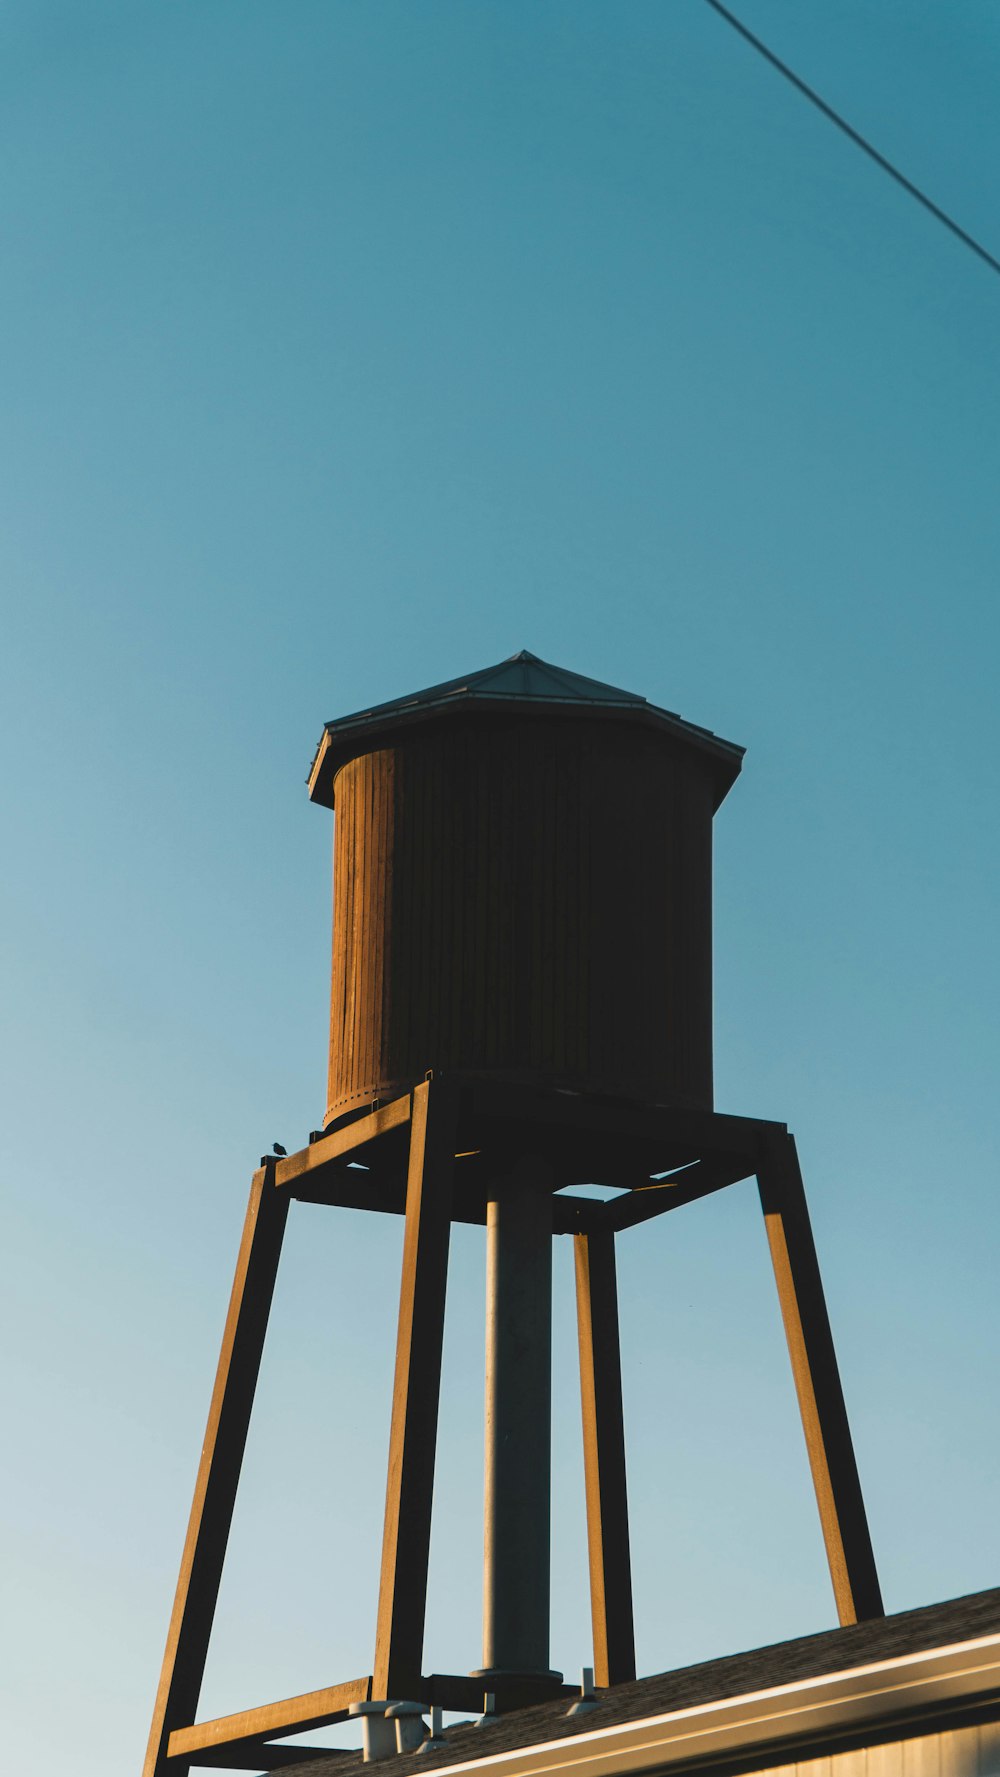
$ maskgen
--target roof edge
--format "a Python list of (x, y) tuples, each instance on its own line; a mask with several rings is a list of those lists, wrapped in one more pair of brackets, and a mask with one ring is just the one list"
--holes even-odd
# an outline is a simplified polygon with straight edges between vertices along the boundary
[(994, 1706), (1000, 1712), (1000, 1633), (852, 1667), (684, 1709), (676, 1710), (448, 1765), (448, 1774), (496, 1772), (498, 1777), (577, 1777), (585, 1765), (587, 1777), (622, 1777), (651, 1770), (663, 1771), (774, 1748), (777, 1762), (792, 1762), (795, 1748), (892, 1723), (903, 1725), (917, 1716), (928, 1733), (933, 1717), (993, 1696)]
[(519, 708), (527, 716), (574, 717), (583, 720), (624, 722), (656, 731), (707, 755), (715, 768), (718, 785), (716, 810), (738, 777), (746, 748), (643, 699), (620, 703), (607, 699), (593, 704), (570, 698), (525, 698), (507, 694), (465, 696), (457, 693), (452, 700), (429, 705), (414, 701), (408, 706), (385, 706), (385, 720), (376, 723), (366, 714), (325, 724), (306, 781), (310, 801), (334, 808), (334, 779), (341, 766), (364, 753), (395, 742), (415, 727), (502, 714)]

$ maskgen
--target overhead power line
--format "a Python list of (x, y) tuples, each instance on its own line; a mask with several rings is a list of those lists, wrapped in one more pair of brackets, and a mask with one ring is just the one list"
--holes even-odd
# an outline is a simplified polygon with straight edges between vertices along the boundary
[(719, 0), (706, 0), (707, 4), (750, 44), (765, 59), (875, 163), (996, 273), (1000, 274), (1000, 262), (959, 225), (870, 143), (755, 35)]

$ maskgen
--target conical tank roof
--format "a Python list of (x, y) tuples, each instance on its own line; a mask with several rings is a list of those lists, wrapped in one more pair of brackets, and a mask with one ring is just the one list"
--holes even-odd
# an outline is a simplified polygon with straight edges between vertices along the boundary
[(532, 714), (582, 715), (632, 721), (656, 728), (705, 754), (712, 764), (717, 807), (740, 772), (744, 749), (635, 694), (545, 661), (526, 649), (494, 665), (326, 723), (307, 781), (311, 800), (329, 807), (334, 805), (334, 775), (351, 758), (387, 743), (414, 726), (494, 711), (512, 714), (519, 707)]

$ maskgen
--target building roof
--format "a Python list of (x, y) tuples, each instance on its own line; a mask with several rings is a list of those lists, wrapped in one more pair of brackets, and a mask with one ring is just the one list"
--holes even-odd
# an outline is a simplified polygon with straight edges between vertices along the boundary
[(400, 732), (419, 724), (444, 720), (456, 713), (510, 712), (519, 707), (532, 713), (579, 714), (637, 722), (662, 730), (704, 753), (713, 764), (719, 804), (739, 773), (744, 749), (647, 701), (644, 697), (553, 665), (524, 649), (498, 664), (326, 723), (307, 781), (311, 800), (333, 807), (333, 782), (337, 770), (352, 757), (395, 739)]
[[(999, 1588), (869, 1622), (816, 1634), (624, 1684), (599, 1694), (600, 1704), (590, 1713), (570, 1717), (565, 1698), (510, 1712), (486, 1727), (458, 1726), (446, 1730), (446, 1746), (419, 1756), (422, 1772), (498, 1759), (516, 1777), (533, 1762), (516, 1755), (566, 1740), (587, 1738), (664, 1717), (668, 1738), (671, 1717), (706, 1709), (716, 1729), (724, 1721), (730, 1755), (740, 1748), (813, 1745), (829, 1751), (847, 1722), (852, 1732), (871, 1735), (871, 1722), (890, 1721), (898, 1738), (914, 1731), (914, 1722), (926, 1733), (949, 1711), (954, 1716), (963, 1703), (991, 1696), (995, 1713), (1000, 1711), (1000, 1596)], [(284, 1777), (362, 1777), (362, 1757), (337, 1752), (284, 1768)], [(696, 1763), (692, 1750), (698, 1740), (689, 1715), (675, 1738), (682, 1742), (675, 1757), (650, 1756), (645, 1767), (632, 1749), (623, 1768), (637, 1769)], [(859, 1676), (848, 1688), (825, 1686), (829, 1708), (825, 1735), (817, 1733), (819, 1680), (848, 1672)], [(724, 1699), (748, 1699), (777, 1690), (786, 1698), (766, 1697), (763, 1708), (719, 1712)], [(385, 1762), (386, 1777), (405, 1771), (407, 1755)], [(564, 1756), (540, 1761), (553, 1769), (573, 1756), (569, 1746)], [(808, 1711), (800, 1707), (799, 1686), (810, 1692)], [(710, 1744), (704, 1737), (697, 1748), (703, 1763)], [(735, 1760), (744, 1770), (754, 1761)]]

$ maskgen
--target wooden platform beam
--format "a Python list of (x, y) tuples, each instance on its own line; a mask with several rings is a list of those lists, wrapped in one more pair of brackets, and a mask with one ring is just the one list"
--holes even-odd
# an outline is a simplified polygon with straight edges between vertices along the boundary
[(347, 1719), (351, 1703), (369, 1700), (372, 1694), (372, 1678), (367, 1676), (358, 1679), (175, 1730), (169, 1737), (168, 1751), (172, 1772), (177, 1770), (176, 1760), (185, 1758), (197, 1763), (196, 1755), (206, 1752), (250, 1751), (272, 1737), (315, 1730)]
[(404, 1126), (410, 1120), (411, 1094), (407, 1094), (344, 1125), (306, 1147), (277, 1161), (275, 1169), (275, 1183), (279, 1190), (290, 1190), (295, 1194), (293, 1187), (319, 1177), (336, 1161), (357, 1151), (376, 1139)]

